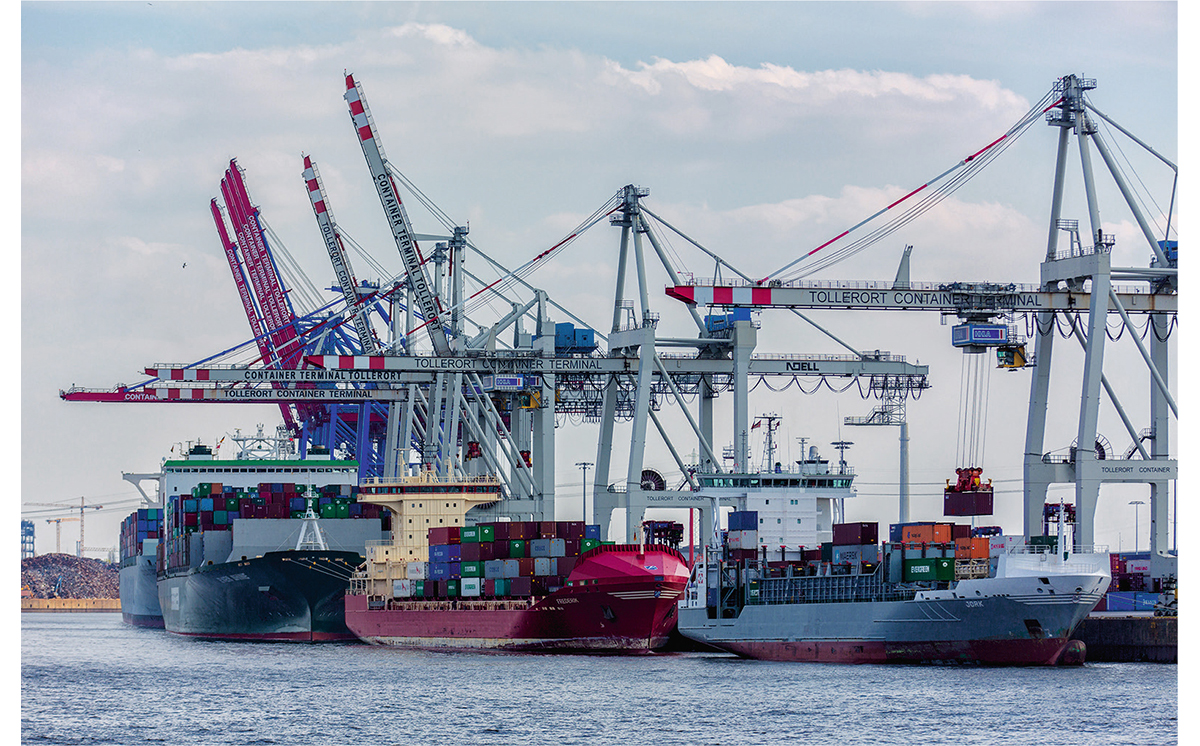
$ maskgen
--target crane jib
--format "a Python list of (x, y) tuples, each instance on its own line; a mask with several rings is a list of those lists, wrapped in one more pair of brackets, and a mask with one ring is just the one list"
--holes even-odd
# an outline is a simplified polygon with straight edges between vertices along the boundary
[[(390, 178), (387, 174), (381, 174), (376, 177), (376, 186), (389, 221), (406, 270), (413, 285), (414, 296), (419, 300), (422, 313), (428, 321), (435, 320), (439, 315), (414, 243), (407, 227), (407, 220)], [(441, 333), (436, 328), (433, 333)]]

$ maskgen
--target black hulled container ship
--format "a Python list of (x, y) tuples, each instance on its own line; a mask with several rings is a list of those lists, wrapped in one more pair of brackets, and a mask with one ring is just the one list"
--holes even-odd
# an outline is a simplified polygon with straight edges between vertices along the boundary
[(185, 460), (163, 462), (166, 538), (160, 542), (157, 560), (157, 591), (165, 629), (175, 634), (212, 639), (303, 642), (355, 640), (345, 624), (343, 597), (352, 573), (363, 561), (367, 544), (385, 539), (390, 518), (377, 506), (357, 502), (357, 462), (333, 460), (326, 453), (314, 452), (304, 459), (285, 458), (214, 460), (208, 448), (192, 448)]

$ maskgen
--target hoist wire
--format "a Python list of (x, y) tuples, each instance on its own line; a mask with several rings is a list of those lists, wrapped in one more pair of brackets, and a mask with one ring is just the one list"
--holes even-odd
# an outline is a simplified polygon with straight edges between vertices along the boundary
[[(1125, 168), (1119, 163), (1114, 161), (1114, 165), (1125, 178), (1126, 182), (1132, 185), (1134, 180), (1142, 188), (1130, 190), (1143, 209), (1143, 213), (1149, 213), (1145, 199), (1147, 197), (1154, 208), (1154, 215), (1163, 216), (1163, 212), (1154, 199), (1152, 192), (1147, 188), (1137, 170), (1133, 167), (1132, 163), (1121, 147), (1120, 142), (1112, 133), (1107, 122), (1101, 117), (1099, 124), (1107, 135), (1107, 142), (1111, 143), (1124, 162)], [(1165, 233), (1156, 216), (1151, 218), (1160, 235)], [(1131, 172), (1133, 176), (1133, 181), (1128, 177)]]
[[(784, 280), (805, 277), (845, 259), (885, 237), (925, 212), (966, 183), (1040, 119), (1042, 114), (1057, 104), (1058, 100), (1048, 105), (1054, 94), (1050, 91), (1003, 135), (949, 169), (855, 225), (763, 278), (760, 283), (772, 279)], [(952, 174), (950, 181), (936, 188), (898, 217), (864, 237), (799, 270), (784, 274), (788, 270), (815, 255), (905, 201)]]

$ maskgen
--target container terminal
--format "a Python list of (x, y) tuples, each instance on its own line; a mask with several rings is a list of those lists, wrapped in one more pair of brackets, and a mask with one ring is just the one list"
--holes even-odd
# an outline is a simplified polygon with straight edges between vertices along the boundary
[[(142, 404), (270, 403), (279, 406), (284, 434), (295, 442), (300, 460), (321, 452), (355, 463), (358, 497), (373, 479), (400, 486), (416, 479), (460, 487), (489, 479), (498, 499), (469, 505), (459, 528), (555, 522), (555, 429), (573, 420), (599, 427), (591, 475), (592, 499), (581, 524), (634, 553), (669, 544), (647, 542), (646, 509), (687, 510), (686, 535), (694, 594), (678, 608), (755, 626), (749, 565), (738, 570), (740, 602), (712, 607), (697, 582), (723, 584), (724, 562), (752, 564), (761, 589), (808, 578), (883, 572), (922, 602), (944, 610), (960, 588), (1004, 598), (995, 581), (1027, 576), (1026, 555), (1059, 568), (1043, 577), (1071, 577), (1071, 597), (1091, 608), (1068, 619), (1025, 625), (1027, 640), (1070, 637), (1090, 610), (1110, 613), (1147, 604), (1136, 594), (1158, 593), (1153, 610), (1173, 614), (1178, 560), (1168, 541), (1170, 487), (1178, 475), (1171, 433), (1178, 409), (1167, 378), (1177, 311), (1177, 243), (1168, 211), (1165, 229), (1145, 215), (1098, 124), (1103, 122), (1177, 172), (1177, 167), (1091, 104), (1097, 81), (1070, 74), (1059, 79), (1009, 130), (902, 197), (771, 273), (750, 274), (672, 226), (648, 206), (649, 189), (625, 185), (570, 232), (516, 268), (506, 267), (468, 240), (469, 230), (446, 216), (386, 157), (360, 81), (346, 74), (343, 98), (404, 270), (373, 282), (356, 279), (347, 248), (365, 254), (337, 221), (313, 157), (296, 164), (336, 279), (333, 301), (302, 304), (283, 268), (286, 251), (248, 195), (246, 171), (232, 159), (209, 209), (252, 333), (242, 345), (189, 362), (146, 366), (144, 382), (108, 389), (72, 387), (59, 393), (65, 401)], [(826, 327), (842, 310), (938, 313), (956, 321), (948, 341), (965, 355), (957, 469), (945, 480), (943, 516), (970, 518), (973, 539), (1012, 536), (1016, 545), (995, 564), (973, 557), (988, 577), (906, 578), (906, 560), (951, 559), (945, 554), (910, 558), (902, 540), (899, 559), (846, 558), (849, 545), (874, 558), (870, 545), (836, 543), (854, 487), (843, 440), (834, 466), (815, 449), (786, 469), (769, 444), (763, 467), (751, 463), (750, 434), (762, 425), (769, 434), (781, 415), (752, 416), (749, 391), (761, 382), (774, 391), (787, 382), (857, 384), (879, 406), (867, 417), (847, 417), (844, 424), (899, 426), (901, 453), (896, 526), (911, 526), (905, 407), (930, 385), (928, 368), (887, 350), (860, 350)], [(1049, 125), (1059, 136), (1046, 246), (1036, 286), (976, 279), (928, 284), (910, 280), (908, 247), (904, 247), (894, 281), (816, 281), (805, 278), (877, 243), (952, 194), (1037, 124)], [(1030, 376), (1019, 531), (982, 531), (998, 500), (984, 465), (985, 408), (978, 397), (994, 367)], [(621, 231), (610, 325), (598, 329), (525, 279), (585, 233), (605, 222)], [(1150, 548), (1144, 557), (1118, 556), (1095, 543), (1095, 513), (1102, 484), (1148, 485)], [(1112, 177), (1151, 257), (1144, 267), (1112, 266), (1115, 237), (1103, 232), (1095, 188), (1094, 150)], [(793, 313), (845, 353), (756, 353), (761, 314)], [(1128, 407), (1104, 373), (1105, 343), (1114, 323), (1131, 332), (1144, 368), (1146, 401)], [(1084, 357), (1080, 408), (1049, 396), (1057, 348), (1078, 345)], [(1077, 148), (1087, 202), (1086, 226), (1063, 212), (1068, 153)], [(647, 439), (656, 434), (680, 470), (678, 485), (645, 464)], [(668, 235), (700, 252), (714, 276), (700, 279), (663, 247)], [(1117, 414), (1132, 445), (1120, 451), (1098, 430), (1101, 404)], [(416, 233), (402, 195), (430, 211), (442, 223), (439, 234)], [(694, 328), (666, 331), (650, 298), (681, 307)], [(1048, 418), (1078, 418), (1073, 443), (1047, 443)], [(800, 637), (800, 609), (774, 610), (773, 623)], [(150, 512), (121, 540), (145, 554)], [(387, 592), (365, 594), (367, 605), (401, 603), (406, 586), (398, 582)], [(733, 514), (763, 521), (753, 536), (728, 526)], [(1047, 500), (1050, 485), (1075, 485), (1072, 504)], [(667, 404), (688, 426), (672, 433), (659, 412)], [(370, 586), (374, 562), (364, 561), (355, 572), (357, 589)], [(166, 519), (172, 508), (160, 492), (145, 507)], [(614, 473), (614, 447), (628, 439), (624, 474)], [(379, 540), (400, 551), (394, 523), (389, 537), (364, 541), (365, 560)], [(715, 398), (731, 398), (732, 416), (718, 426)], [(459, 604), (467, 577), (458, 577), (457, 596), (446, 586), (439, 599)], [(651, 283), (649, 268), (666, 278), (665, 299)], [(213, 518), (200, 535), (225, 531)], [(429, 531), (413, 540), (432, 551)], [(237, 495), (239, 522), (251, 523)], [(727, 648), (748, 655), (745, 643)]]

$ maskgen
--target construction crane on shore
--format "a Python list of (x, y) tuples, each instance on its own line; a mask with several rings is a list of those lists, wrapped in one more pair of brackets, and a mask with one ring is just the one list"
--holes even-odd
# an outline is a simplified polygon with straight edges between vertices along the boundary
[[(85, 523), (84, 518), (86, 509), (102, 509), (104, 505), (85, 505), (86, 497), (80, 497), (79, 516), (47, 519), (47, 523), (56, 523), (56, 553), (61, 553), (61, 522), (80, 522), (80, 537), (75, 556), (82, 556)], [(62, 509), (75, 510), (74, 506), (69, 506), (57, 503), (24, 502), (25, 505)]]

